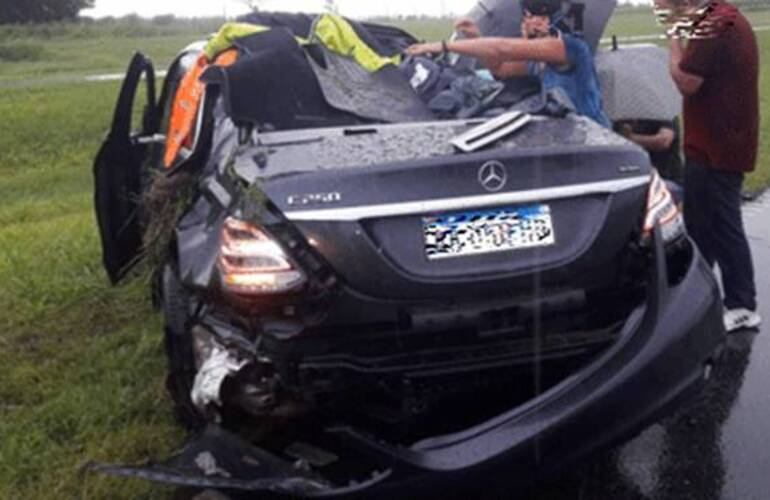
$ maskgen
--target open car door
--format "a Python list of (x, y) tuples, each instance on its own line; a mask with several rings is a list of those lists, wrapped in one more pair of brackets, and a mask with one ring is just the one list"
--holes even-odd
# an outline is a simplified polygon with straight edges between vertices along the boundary
[[(95, 207), (102, 243), (104, 265), (111, 282), (115, 284), (121, 281), (139, 259), (142, 251), (142, 231), (141, 198), (147, 175), (146, 163), (150, 145), (157, 140), (160, 126), (160, 118), (155, 92), (155, 77), (153, 65), (147, 57), (137, 52), (131, 61), (119, 95), (110, 131), (96, 158), (94, 166), (95, 188)], [(132, 118), (137, 90), (142, 80), (145, 76), (147, 100), (141, 131), (132, 132)]]

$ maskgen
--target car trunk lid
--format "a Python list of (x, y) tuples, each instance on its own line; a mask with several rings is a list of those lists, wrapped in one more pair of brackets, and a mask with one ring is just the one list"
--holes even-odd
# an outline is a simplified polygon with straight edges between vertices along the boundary
[[(261, 170), (244, 166), (254, 160), (240, 161), (237, 170), (259, 182), (269, 197), (351, 287), (374, 296), (405, 299), (475, 296), (479, 293), (531, 288), (533, 274), (539, 275), (543, 285), (571, 282), (590, 287), (612, 278), (612, 272), (642, 216), (650, 170), (648, 158), (641, 150), (583, 118), (537, 120), (522, 133), (482, 152), (456, 155), (447, 141), (469, 125), (455, 122), (417, 126), (394, 126), (318, 132), (311, 136), (276, 136), (263, 138)], [(499, 230), (501, 217), (520, 227), (499, 237), (504, 240), (516, 232), (519, 244), (498, 246), (486, 240), (481, 244), (449, 242), (449, 253), (435, 254), (435, 229), (453, 239), (468, 239)], [(457, 219), (485, 219), (474, 236)], [(457, 253), (452, 245), (468, 248)]]

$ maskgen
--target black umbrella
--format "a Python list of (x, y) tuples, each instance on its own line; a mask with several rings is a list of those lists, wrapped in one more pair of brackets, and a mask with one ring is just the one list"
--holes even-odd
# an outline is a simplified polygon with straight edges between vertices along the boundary
[(627, 120), (648, 120), (669, 121), (680, 114), (682, 109), (682, 97), (671, 78), (668, 67), (668, 51), (653, 45), (625, 46), (615, 50), (600, 52), (596, 58), (597, 71), (602, 85), (604, 110), (612, 121)]

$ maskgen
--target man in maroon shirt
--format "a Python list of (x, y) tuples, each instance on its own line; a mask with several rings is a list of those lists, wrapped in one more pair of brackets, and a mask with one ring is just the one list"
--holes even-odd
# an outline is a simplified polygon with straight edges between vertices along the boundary
[[(759, 121), (758, 68), (758, 48), (752, 27), (736, 7), (723, 0), (656, 0), (656, 8), (670, 10), (668, 18), (677, 21), (669, 31), (671, 52), (670, 65), (671, 75), (684, 97), (684, 148), (686, 157), (684, 214), (688, 230), (707, 261), (720, 267), (725, 293), (725, 326), (728, 331), (759, 326), (761, 319), (756, 312), (756, 295), (752, 260), (742, 221), (741, 194), (745, 172), (754, 171), (757, 155)], [(682, 38), (689, 39), (685, 46)]]

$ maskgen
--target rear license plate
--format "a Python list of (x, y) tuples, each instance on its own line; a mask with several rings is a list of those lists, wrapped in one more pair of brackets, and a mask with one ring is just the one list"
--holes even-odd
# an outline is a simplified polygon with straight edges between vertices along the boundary
[(449, 214), (423, 218), (423, 232), (426, 252), (428, 259), (433, 260), (537, 247), (543, 247), (555, 244), (555, 237), (549, 205), (534, 205), (531, 206)]

